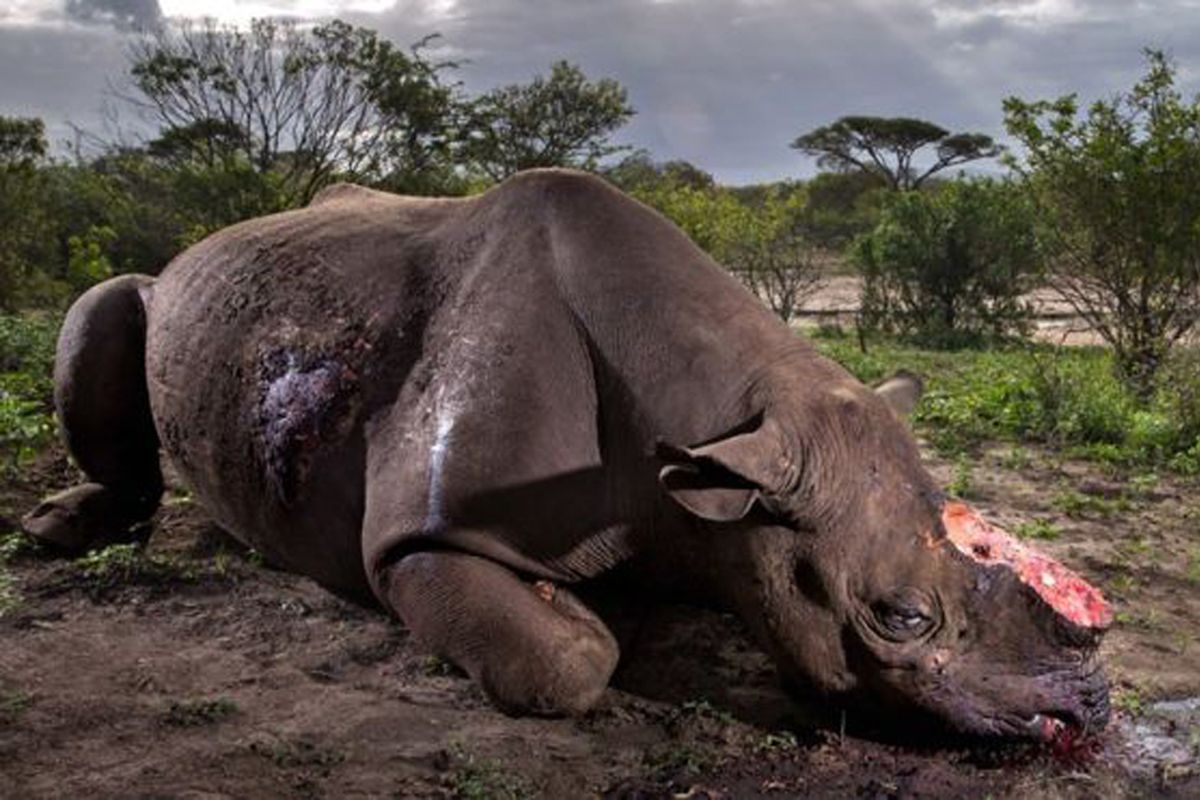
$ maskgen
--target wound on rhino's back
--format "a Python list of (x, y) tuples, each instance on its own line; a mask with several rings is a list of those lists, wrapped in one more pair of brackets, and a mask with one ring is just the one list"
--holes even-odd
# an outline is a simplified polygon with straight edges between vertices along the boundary
[(269, 354), (260, 366), (256, 425), (265, 476), (282, 502), (291, 504), (299, 488), (308, 478), (314, 451), (323, 444), (342, 438), (354, 421), (358, 392), (358, 374), (338, 357), (308, 354), (297, 350), (278, 350)]

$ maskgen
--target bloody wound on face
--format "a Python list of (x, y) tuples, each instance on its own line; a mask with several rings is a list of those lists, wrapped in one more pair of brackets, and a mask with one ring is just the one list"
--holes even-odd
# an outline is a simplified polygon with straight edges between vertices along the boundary
[(1079, 627), (1105, 629), (1112, 623), (1112, 611), (1099, 590), (1060, 563), (1019, 541), (1006, 532), (989, 524), (972, 508), (962, 503), (948, 501), (943, 508), (942, 519), (950, 541), (962, 552), (980, 564), (1002, 564), (1013, 570), (1021, 581), (1032, 588), (1054, 611)]

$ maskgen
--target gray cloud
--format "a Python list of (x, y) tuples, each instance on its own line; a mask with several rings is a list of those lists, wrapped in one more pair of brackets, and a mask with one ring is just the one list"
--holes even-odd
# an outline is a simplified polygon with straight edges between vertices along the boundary
[(151, 29), (162, 21), (162, 14), (158, 0), (67, 0), (64, 9), (67, 16), (74, 20), (91, 23), (107, 23), (121, 30)]
[[(963, 0), (677, 0), (670, 2), (634, 0), (462, 0), (434, 5), (403, 0), (384, 13), (346, 15), (353, 22), (376, 28), (399, 43), (409, 43), (437, 30), (445, 56), (468, 60), (459, 74), (471, 92), (529, 78), (560, 57), (579, 63), (589, 75), (614, 77), (626, 85), (638, 114), (620, 136), (623, 142), (649, 149), (657, 158), (687, 158), (731, 183), (809, 174), (813, 167), (786, 146), (798, 134), (848, 113), (921, 116), (953, 129), (1003, 135), (1000, 104), (1004, 96), (1051, 97), (1075, 90), (1090, 100), (1128, 87), (1142, 72), (1141, 47), (1151, 45), (1172, 50), (1190, 91), (1200, 65), (1200, 10), (1194, 0), (1009, 0), (985, 3)], [(107, 76), (117, 78), (123, 69), (118, 31), (45, 30), (33, 44), (30, 29), (8, 29), (0, 17), (0, 114), (19, 106), (58, 122), (67, 117), (86, 123), (93, 119)], [(130, 0), (85, 0), (111, 12), (158, 5)]]

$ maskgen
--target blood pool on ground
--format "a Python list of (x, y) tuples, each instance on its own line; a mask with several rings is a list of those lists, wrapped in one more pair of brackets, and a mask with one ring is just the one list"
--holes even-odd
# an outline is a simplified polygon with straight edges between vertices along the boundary
[(1105, 629), (1113, 622), (1111, 609), (1098, 589), (1052, 558), (1028, 546), (1001, 529), (989, 524), (975, 510), (963, 503), (949, 502), (943, 508), (942, 519), (950, 541), (963, 553), (982, 564), (999, 564), (1011, 568), (1022, 582), (1029, 586), (1056, 612), (1080, 627)]

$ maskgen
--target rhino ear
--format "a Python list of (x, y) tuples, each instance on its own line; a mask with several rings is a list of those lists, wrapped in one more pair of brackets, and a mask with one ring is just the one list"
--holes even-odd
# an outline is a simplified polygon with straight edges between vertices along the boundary
[(675, 502), (696, 516), (709, 521), (730, 522), (745, 518), (763, 491), (778, 487), (784, 483), (786, 467), (782, 442), (777, 427), (759, 415), (731, 432), (706, 444), (685, 448), (659, 442), (657, 456), (666, 463), (659, 472), (659, 483)]
[(905, 419), (911, 415), (922, 395), (924, 387), (922, 379), (916, 374), (905, 370), (901, 370), (875, 388), (876, 393), (888, 404), (896, 415)]

